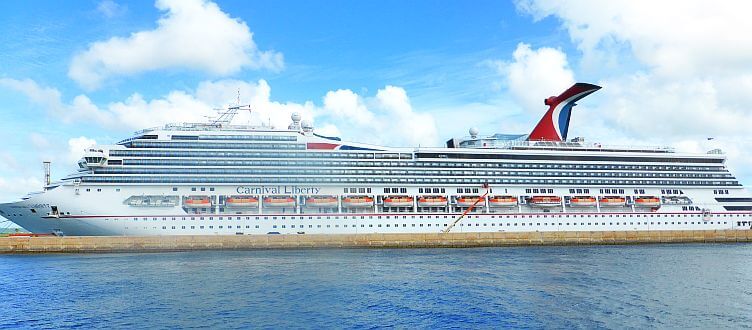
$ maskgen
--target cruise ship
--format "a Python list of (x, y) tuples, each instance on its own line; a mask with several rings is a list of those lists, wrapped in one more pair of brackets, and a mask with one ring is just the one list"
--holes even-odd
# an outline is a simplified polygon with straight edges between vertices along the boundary
[(581, 138), (567, 139), (572, 109), (579, 100), (601, 88), (591, 84), (577, 83), (561, 94), (544, 99), (548, 110), (530, 134), (480, 136), (477, 129), (471, 129), (469, 137), (449, 139), (444, 147), (399, 148), (344, 141), (339, 138), (320, 135), (296, 113), (287, 129), (231, 124), (234, 115), (248, 106), (226, 107), (218, 117), (203, 123), (172, 124), (143, 130), (113, 145), (91, 147), (77, 165), (77, 171), (45, 186), (43, 191), (32, 193), (13, 203), (0, 204), (0, 215), (34, 233), (62, 235), (207, 235), (408, 233), (479, 232), (686, 230), (749, 229), (752, 222), (752, 196), (727, 169), (725, 156), (719, 149), (703, 154), (678, 153), (668, 147), (625, 147), (589, 143)]

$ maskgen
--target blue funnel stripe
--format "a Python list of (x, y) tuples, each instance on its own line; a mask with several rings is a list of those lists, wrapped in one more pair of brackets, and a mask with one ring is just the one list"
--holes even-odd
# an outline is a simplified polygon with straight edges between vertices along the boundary
[(571, 112), (572, 108), (575, 104), (574, 100), (565, 104), (560, 113), (558, 119), (559, 131), (561, 134), (562, 139), (564, 142), (567, 138), (568, 129), (571, 117)]

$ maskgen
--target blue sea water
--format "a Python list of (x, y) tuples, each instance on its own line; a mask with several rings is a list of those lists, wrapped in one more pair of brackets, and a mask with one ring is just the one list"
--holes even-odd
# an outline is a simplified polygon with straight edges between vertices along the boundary
[(191, 328), (195, 327), (228, 328), (505, 328), (739, 328), (752, 326), (752, 244), (686, 244), (667, 245), (535, 247), (459, 249), (430, 249), (211, 251), (167, 253), (108, 254), (0, 255), (0, 328)]

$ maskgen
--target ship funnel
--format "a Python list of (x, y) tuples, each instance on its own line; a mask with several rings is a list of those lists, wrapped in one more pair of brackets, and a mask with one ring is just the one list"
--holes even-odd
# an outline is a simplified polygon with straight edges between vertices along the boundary
[(576, 83), (558, 96), (552, 96), (545, 99), (544, 104), (549, 106), (548, 110), (538, 123), (530, 134), (527, 140), (534, 141), (566, 141), (571, 114), (572, 107), (576, 106), (576, 102), (588, 95), (602, 88), (596, 85), (585, 83)]

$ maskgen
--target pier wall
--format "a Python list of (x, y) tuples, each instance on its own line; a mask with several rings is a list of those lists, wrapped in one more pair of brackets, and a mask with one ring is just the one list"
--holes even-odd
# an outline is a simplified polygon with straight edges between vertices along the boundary
[(291, 235), (240, 235), (230, 236), (212, 235), (190, 236), (124, 236), (4, 237), (0, 238), (0, 253), (36, 253), (129, 252), (209, 250), (258, 249), (340, 248), (424, 248), (451, 247), (455, 248), (509, 246), (576, 245), (635, 244), (664, 243), (707, 243), (752, 242), (752, 230), (700, 230), (698, 231), (581, 231), (559, 232), (513, 232), (467, 233), (383, 234), (337, 234), (329, 235), (313, 234)]

